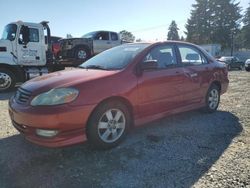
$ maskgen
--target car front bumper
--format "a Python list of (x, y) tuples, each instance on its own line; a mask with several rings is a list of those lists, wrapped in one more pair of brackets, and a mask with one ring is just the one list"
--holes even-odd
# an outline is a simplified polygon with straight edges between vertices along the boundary
[[(9, 104), (9, 112), (11, 120), (13, 125), (20, 133), (24, 135), (26, 139), (36, 144), (48, 147), (58, 147), (70, 145), (83, 142), (87, 140), (86, 133), (86, 127), (89, 116), (94, 108), (94, 105), (78, 106), (63, 105), (46, 107), (40, 107), (24, 106), (17, 103), (12, 99), (10, 99)], [(46, 137), (37, 135), (36, 131), (37, 129), (50, 130), (57, 130), (58, 134), (53, 137)]]

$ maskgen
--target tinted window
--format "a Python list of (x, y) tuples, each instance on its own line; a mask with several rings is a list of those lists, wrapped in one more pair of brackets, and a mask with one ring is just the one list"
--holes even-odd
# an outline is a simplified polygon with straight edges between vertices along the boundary
[[(33, 28), (29, 28), (29, 42), (39, 42), (39, 33), (38, 29)], [(19, 44), (23, 44), (24, 40), (24, 27), (25, 27), (27, 26), (22, 26), (22, 28), (20, 30), (19, 38), (18, 40)]]
[(38, 29), (33, 28), (29, 28), (29, 41), (32, 42), (39, 42), (39, 33)]
[(181, 57), (181, 60), (183, 64), (187, 64), (196, 65), (206, 64), (207, 62), (206, 58), (204, 58), (204, 57), (199, 50), (196, 49), (192, 47), (186, 46), (178, 46)]
[(111, 40), (114, 41), (118, 40), (118, 34), (116, 33), (111, 32)]
[(159, 70), (160, 69), (170, 67), (176, 64), (177, 64), (176, 57), (175, 55), (173, 46), (169, 45), (165, 45), (163, 46), (159, 46), (152, 49), (147, 55), (144, 60), (144, 62), (148, 60), (157, 60)]
[(109, 32), (100, 32), (96, 34), (95, 39), (98, 40), (109, 40)]

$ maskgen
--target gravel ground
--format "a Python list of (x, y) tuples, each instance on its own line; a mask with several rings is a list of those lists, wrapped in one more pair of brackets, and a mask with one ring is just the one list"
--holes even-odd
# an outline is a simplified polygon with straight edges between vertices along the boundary
[(198, 111), (189, 112), (169, 117), (133, 130), (121, 145), (111, 150), (105, 151), (96, 151), (89, 148), (87, 143), (59, 149), (50, 149), (34, 145), (28, 142), (12, 127), (8, 114), (8, 99), (14, 92), (0, 94), (0, 106), (1, 110), (0, 119), (0, 188), (19, 187), (50, 187), (137, 187), (205, 187), (250, 187), (250, 136), (250, 73), (243, 71), (232, 71), (229, 73), (230, 79), (230, 86), (228, 92), (222, 96), (218, 112), (211, 114), (205, 114)]

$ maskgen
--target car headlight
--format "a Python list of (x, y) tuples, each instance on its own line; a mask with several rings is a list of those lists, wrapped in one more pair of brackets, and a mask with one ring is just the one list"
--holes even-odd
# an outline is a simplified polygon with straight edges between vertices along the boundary
[(63, 104), (71, 102), (75, 100), (79, 93), (80, 92), (76, 89), (72, 88), (54, 88), (56, 89), (52, 89), (49, 91), (38, 95), (31, 101), (31, 105), (34, 106), (47, 106)]

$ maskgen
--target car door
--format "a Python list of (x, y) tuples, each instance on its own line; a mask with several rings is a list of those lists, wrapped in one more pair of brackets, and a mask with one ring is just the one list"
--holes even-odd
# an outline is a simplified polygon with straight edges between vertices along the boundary
[(181, 89), (183, 86), (183, 76), (181, 71), (182, 67), (178, 67), (177, 62), (175, 50), (174, 46), (169, 44), (165, 44), (153, 48), (145, 57), (141, 63), (147, 63), (148, 60), (156, 60), (158, 64), (158, 68), (151, 70), (144, 70), (143, 74), (138, 79), (138, 106), (139, 116), (143, 117), (161, 113), (165, 112), (169, 110), (177, 108), (181, 106), (181, 102), (182, 94)]
[(97, 54), (110, 48), (112, 48), (112, 45), (110, 39), (110, 33), (105, 31), (100, 31), (102, 32), (98, 32), (95, 36), (93, 40), (93, 45), (94, 53)]
[(183, 85), (182, 89), (183, 97), (183, 104), (185, 105), (189, 105), (197, 103), (200, 103), (203, 98), (205, 97), (208, 87), (211, 75), (212, 69), (213, 69), (211, 65), (206, 57), (202, 52), (202, 51), (195, 47), (190, 45), (181, 44), (177, 44), (177, 47), (179, 56), (179, 60), (182, 64), (183, 68)]
[[(42, 41), (40, 32), (38, 28), (29, 27), (22, 25), (24, 26), (21, 26), (18, 38), (17, 45), (17, 51), (18, 63), (24, 65), (42, 65), (46, 63), (45, 57), (46, 59), (44, 45), (42, 45)], [(25, 32), (26, 29), (26, 35), (28, 35), (28, 41), (29, 41), (26, 45), (24, 42)]]

